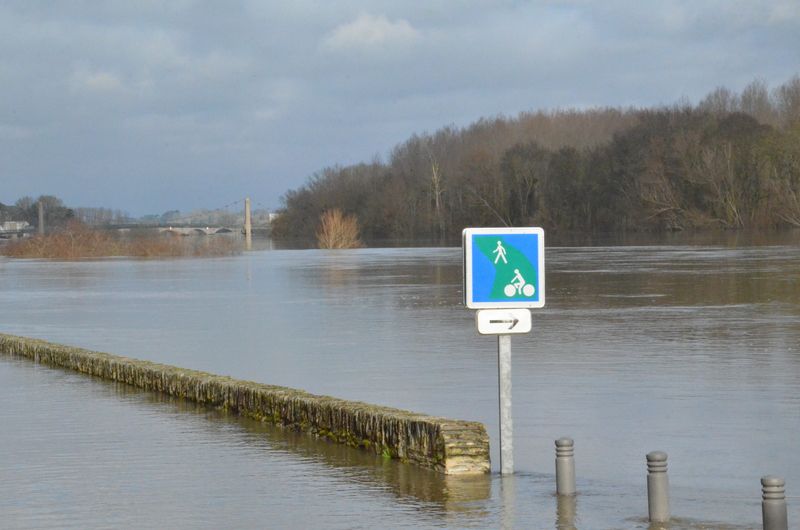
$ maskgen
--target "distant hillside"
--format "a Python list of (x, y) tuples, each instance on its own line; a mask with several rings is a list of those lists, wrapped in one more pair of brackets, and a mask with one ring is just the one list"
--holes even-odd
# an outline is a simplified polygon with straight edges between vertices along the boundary
[(772, 90), (757, 80), (739, 94), (718, 87), (697, 105), (682, 104), (652, 109), (592, 109), (523, 113), (514, 118), (483, 119), (465, 128), (446, 127), (432, 134), (415, 135), (394, 148), (387, 162), (376, 161), (343, 167), (327, 167), (311, 177), (305, 185), (285, 194), (282, 214), (273, 224), (274, 237), (314, 238), (321, 212), (335, 208), (357, 216), (364, 239), (440, 239), (457, 237), (464, 226), (542, 226), (551, 231), (681, 230), (695, 228), (800, 227), (800, 76)]

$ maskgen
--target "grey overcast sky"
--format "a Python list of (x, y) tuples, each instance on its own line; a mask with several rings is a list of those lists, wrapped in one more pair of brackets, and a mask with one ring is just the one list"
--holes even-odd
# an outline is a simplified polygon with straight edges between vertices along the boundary
[(415, 132), (431, 132), (444, 125), (464, 126), (479, 118), (536, 109), (671, 104), (685, 97), (694, 103), (719, 85), (738, 91), (757, 78), (775, 87), (800, 72), (800, 0), (688, 0), (520, 1), (484, 0), (412, 1), (352, 0), (329, 2), (245, 0), (208, 1), (156, 0), (4, 0), (0, 7), (0, 202), (9, 203), (24, 195), (55, 194), (71, 206), (104, 206), (140, 215), (174, 209), (216, 208), (248, 195), (266, 207), (278, 207), (282, 194), (325, 166), (385, 158), (392, 147)]

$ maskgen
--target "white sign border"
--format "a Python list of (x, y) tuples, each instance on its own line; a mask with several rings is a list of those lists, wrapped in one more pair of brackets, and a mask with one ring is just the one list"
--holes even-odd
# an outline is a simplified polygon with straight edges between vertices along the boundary
[[(545, 304), (545, 272), (544, 249), (544, 230), (539, 227), (494, 227), (490, 228), (465, 228), (462, 233), (463, 261), (464, 278), (463, 276), (464, 302), (467, 308), (474, 309), (480, 309), (543, 308)], [(507, 234), (533, 234), (538, 235), (538, 258), (539, 300), (530, 302), (526, 301), (473, 302), (472, 263), (472, 235), (505, 235)]]

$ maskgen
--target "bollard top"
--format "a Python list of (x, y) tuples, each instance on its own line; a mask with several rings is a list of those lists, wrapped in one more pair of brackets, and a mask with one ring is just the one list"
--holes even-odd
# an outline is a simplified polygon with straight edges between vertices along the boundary
[(663, 451), (654, 451), (646, 454), (648, 472), (654, 474), (667, 473), (667, 453)]
[(646, 458), (648, 462), (666, 462), (668, 456), (666, 452), (662, 451), (654, 451), (647, 454)]
[(762, 499), (766, 502), (785, 502), (785, 481), (783, 478), (775, 476), (765, 476), (761, 478), (762, 490)]
[(556, 458), (572, 458), (574, 455), (574, 443), (573, 439), (567, 437), (563, 437), (555, 440), (556, 452)]
[(783, 478), (771, 475), (768, 475), (761, 478), (761, 482), (762, 486), (767, 487), (785, 487), (785, 479)]

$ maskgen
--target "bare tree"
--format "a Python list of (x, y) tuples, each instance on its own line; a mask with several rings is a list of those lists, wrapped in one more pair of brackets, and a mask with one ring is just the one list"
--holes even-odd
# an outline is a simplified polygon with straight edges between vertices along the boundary
[(775, 94), (781, 118), (782, 124), (787, 128), (800, 123), (800, 76), (796, 75), (791, 79), (777, 89)]

